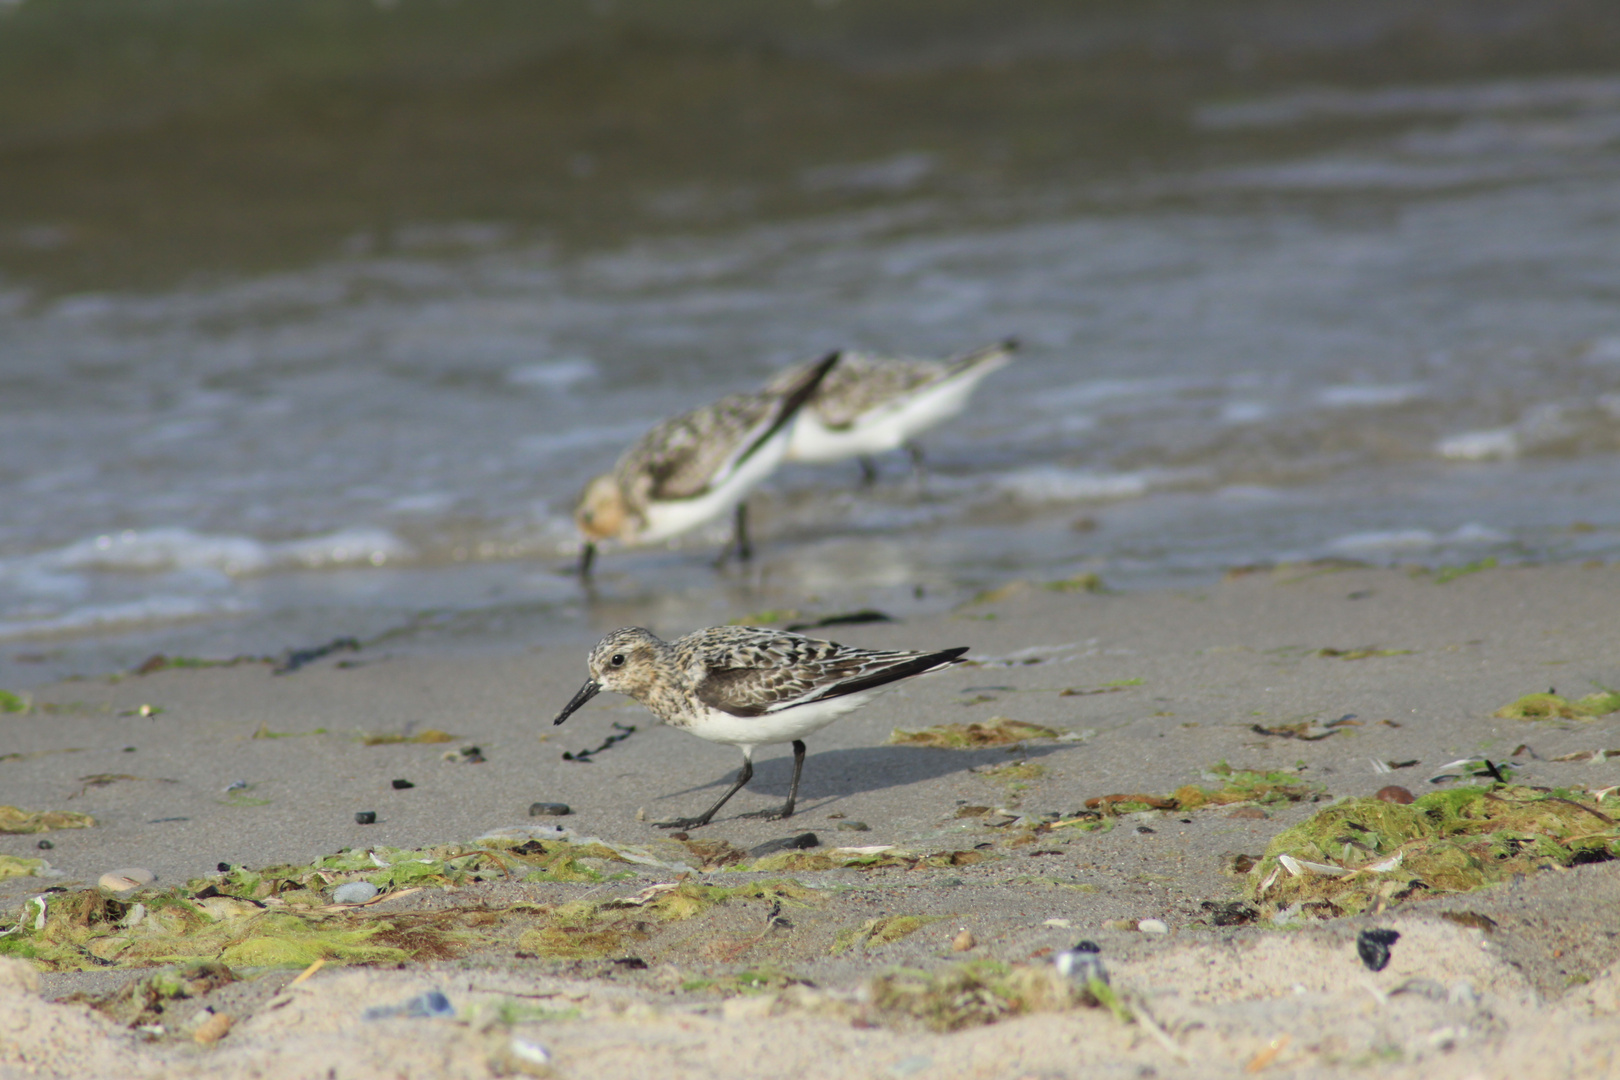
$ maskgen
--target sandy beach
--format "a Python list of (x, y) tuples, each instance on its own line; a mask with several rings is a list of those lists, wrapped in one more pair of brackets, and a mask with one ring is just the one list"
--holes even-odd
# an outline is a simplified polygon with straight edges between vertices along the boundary
[[(1574, 703), (1620, 684), (1620, 569), (1610, 565), (1482, 569), (1460, 575), (1313, 564), (1237, 573), (1208, 588), (1152, 593), (1011, 585), (945, 615), (816, 631), (849, 644), (904, 648), (970, 647), (970, 664), (910, 682), (812, 738), (798, 814), (778, 823), (739, 816), (782, 800), (791, 774), (786, 746), (761, 751), (753, 784), (684, 841), (651, 822), (704, 809), (736, 775), (737, 753), (657, 724), (630, 700), (603, 694), (560, 728), (549, 722), (585, 678), (583, 650), (544, 649), (500, 659), (391, 657), (385, 648), (337, 652), (282, 675), (265, 662), (182, 666), (41, 687), (0, 723), (0, 801), (25, 811), (90, 815), (94, 825), (0, 836), (10, 878), (0, 883), (1, 1076), (556, 1077), (1609, 1076), (1620, 1044), (1620, 873), (1611, 859), (1618, 769), (1599, 752), (1620, 749), (1620, 711), (1521, 719), (1496, 713), (1532, 693)], [(1466, 893), (1412, 877), (1363, 825), (1302, 871), (1264, 856), (1278, 834), (1395, 785), (1419, 797), (1476, 787), (1485, 805), (1543, 803), (1587, 824), (1551, 843), (1525, 833), (1476, 863), (1520, 859), (1503, 882)], [(1095, 941), (1111, 978), (1110, 1009), (1055, 974), (1051, 958), (1080, 939)], [(989, 739), (1000, 730), (1013, 742), (956, 748), (892, 741), (896, 728)], [(1289, 901), (1303, 884), (1368, 883), (1363, 899)], [(1381, 971), (1360, 959), (1357, 936), (1372, 928), (1397, 932)], [(97, 886), (107, 872), (140, 868), (154, 880), (118, 894)], [(334, 889), (364, 881), (375, 895), (361, 906), (335, 903)], [(151, 990), (162, 971), (186, 970), (187, 986)], [(537, 803), (566, 803), (565, 815), (530, 814)], [(1418, 866), (1419, 840), (1394, 853)]]

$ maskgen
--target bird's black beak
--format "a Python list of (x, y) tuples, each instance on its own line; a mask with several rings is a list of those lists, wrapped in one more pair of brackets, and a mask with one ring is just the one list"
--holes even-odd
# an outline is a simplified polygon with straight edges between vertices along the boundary
[(553, 725), (560, 725), (571, 715), (602, 690), (601, 685), (594, 680), (588, 680), (561, 711), (553, 721)]

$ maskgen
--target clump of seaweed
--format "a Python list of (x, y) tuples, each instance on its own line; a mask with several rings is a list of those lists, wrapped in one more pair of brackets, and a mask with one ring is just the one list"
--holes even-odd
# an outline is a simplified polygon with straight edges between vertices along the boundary
[(74, 829), (91, 828), (96, 824), (94, 818), (87, 814), (62, 811), (31, 811), (8, 805), (0, 805), (0, 834), (30, 834), (46, 832), (56, 829)]
[(16, 877), (21, 877), (41, 875), (47, 866), (46, 861), (42, 859), (5, 855), (0, 855), (0, 881)]
[(359, 733), (358, 738), (362, 745), (367, 746), (408, 743), (421, 744), (435, 744), (452, 742), (462, 737), (436, 729), (428, 728), (409, 736), (395, 733)]
[(1303, 782), (1294, 774), (1283, 772), (1258, 772), (1234, 769), (1223, 761), (1212, 767), (1206, 775), (1220, 785), (1215, 787), (1183, 786), (1169, 796), (1157, 796), (1143, 793), (1106, 795), (1089, 798), (1084, 802), (1087, 809), (1113, 815), (1154, 810), (1178, 811), (1223, 806), (1247, 802), (1269, 804), (1300, 801), (1317, 796), (1320, 792), (1318, 786)]
[(448, 845), (418, 850), (381, 848), (345, 851), (305, 865), (275, 865), (253, 870), (239, 866), (167, 889), (149, 889), (119, 900), (92, 888), (49, 897), (42, 926), (26, 920), (0, 939), (0, 952), (29, 959), (48, 972), (212, 960), (236, 966), (306, 966), (318, 959), (351, 963), (375, 963), (444, 958), (489, 937), (507, 914), (531, 918), (538, 909), (511, 909), (492, 918), (481, 909), (454, 909), (431, 916), (397, 912), (385, 914), (330, 902), (330, 890), (349, 881), (369, 881), (388, 897), (423, 887), (452, 888), (485, 875), (530, 876), (544, 880), (599, 881), (604, 876), (579, 861), (583, 859), (615, 859), (621, 856), (607, 845), (530, 841), (522, 844)]
[(953, 723), (937, 725), (916, 731), (895, 728), (886, 742), (891, 745), (926, 746), (947, 749), (973, 749), (1008, 745), (1031, 739), (1058, 737), (1063, 733), (1055, 729), (1006, 717), (996, 716), (987, 721), (964, 724)]
[(203, 996), (217, 988), (238, 981), (238, 977), (226, 964), (210, 961), (198, 961), (159, 971), (132, 981), (112, 991), (100, 995), (74, 994), (67, 999), (89, 1005), (122, 1025), (133, 1027), (161, 1023), (174, 1003)]
[(1051, 967), (1003, 964), (992, 960), (953, 965), (937, 972), (902, 969), (878, 975), (870, 984), (873, 1008), (892, 1022), (917, 1023), (936, 1032), (956, 1031), (1028, 1013), (1066, 1010), (1084, 1003), (1084, 991)]
[(1407, 805), (1369, 798), (1347, 800), (1326, 808), (1273, 838), (1259, 864), (1250, 873), (1249, 899), (1265, 901), (1273, 911), (1294, 903), (1321, 915), (1354, 914), (1374, 905), (1394, 903), (1415, 897), (1469, 891), (1544, 868), (1610, 860), (1620, 853), (1620, 823), (1599, 808), (1599, 801), (1587, 793), (1501, 784), (1455, 788), (1428, 794)]
[(942, 920), (940, 916), (899, 915), (873, 918), (856, 927), (839, 931), (830, 950), (832, 955), (839, 955), (854, 948), (865, 950), (894, 943), (930, 924)]
[(768, 900), (775, 904), (805, 905), (821, 900), (817, 893), (791, 880), (754, 881), (732, 887), (703, 885), (688, 881), (654, 885), (633, 896), (597, 904), (582, 899), (553, 909), (544, 924), (524, 932), (518, 940), (519, 953), (555, 959), (590, 959), (622, 954), (630, 943), (648, 939), (655, 924), (681, 921), (701, 916), (715, 906), (741, 900)]
[(1222, 806), (1245, 802), (1257, 802), (1265, 804), (1302, 801), (1319, 793), (1319, 787), (1301, 781), (1297, 775), (1284, 772), (1260, 772), (1234, 769), (1223, 761), (1212, 767), (1207, 774), (1220, 785), (1214, 788), (1186, 785), (1173, 793), (1179, 809), (1190, 810), (1208, 806)]
[(1536, 721), (1565, 719), (1586, 721), (1620, 711), (1620, 692), (1605, 689), (1601, 692), (1590, 694), (1573, 701), (1551, 691), (1526, 695), (1495, 711), (1493, 715), (1498, 718)]

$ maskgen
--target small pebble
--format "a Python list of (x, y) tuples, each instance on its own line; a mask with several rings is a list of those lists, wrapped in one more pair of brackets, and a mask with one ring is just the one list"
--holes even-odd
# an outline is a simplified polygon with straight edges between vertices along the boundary
[(407, 779), (393, 779), (392, 784), (393, 790), (404, 790), (414, 788), (414, 783)]
[(836, 826), (836, 831), (842, 831), (861, 832), (870, 831), (870, 827), (867, 823), (860, 821), (841, 821)]
[(529, 805), (529, 816), (566, 816), (572, 813), (569, 805), (564, 803), (544, 802), (536, 802)]
[(1155, 830), (1145, 825), (1139, 825), (1135, 827), (1135, 832), (1139, 834), (1151, 834), (1155, 833)]
[(398, 1016), (410, 1018), (455, 1018), (456, 1012), (446, 996), (438, 990), (429, 990), (399, 1005), (387, 1006), (378, 1006), (366, 1009), (361, 1018), (368, 1020), (375, 1020)]
[(1391, 954), (1391, 946), (1402, 936), (1395, 930), (1384, 928), (1370, 928), (1360, 932), (1356, 940), (1357, 953), (1364, 964), (1369, 970), (1376, 972), (1383, 970), (1389, 962)]
[(343, 885), (334, 890), (332, 898), (335, 903), (344, 904), (357, 904), (364, 903), (374, 898), (379, 892), (379, 888), (368, 881), (354, 881)]
[(233, 1016), (223, 1013), (215, 1013), (197, 1027), (192, 1036), (195, 1042), (203, 1046), (211, 1045), (226, 1035), (234, 1023)]
[(776, 839), (769, 841), (749, 850), (750, 857), (756, 858), (782, 851), (809, 849), (819, 846), (819, 840), (814, 833), (807, 832), (796, 836)]
[(226, 873), (230, 872), (232, 868), (231, 864), (224, 862), (217, 863), (217, 871), (221, 873)]
[(971, 950), (976, 945), (976, 939), (970, 930), (964, 928), (953, 939), (951, 948), (953, 952), (963, 952)]
[(250, 785), (244, 780), (235, 780), (230, 783), (223, 789), (225, 793), (229, 793), (248, 789)]
[(1140, 929), (1138, 920), (1132, 919), (1118, 919), (1114, 920), (1104, 921), (1103, 928), (1109, 930), (1134, 932)]
[(1385, 801), (1398, 804), (1411, 804), (1414, 800), (1414, 794), (1405, 787), (1395, 785), (1389, 785), (1379, 790), (1376, 794), (1376, 798)]
[(36, 847), (41, 850), (50, 850), (54, 848), (54, 843), (47, 839), (42, 839), (37, 842)]
[(1262, 809), (1256, 806), (1239, 806), (1230, 811), (1226, 816), (1230, 818), (1243, 819), (1266, 819), (1270, 816)]
[(100, 888), (117, 893), (128, 892), (150, 884), (155, 880), (155, 875), (149, 870), (142, 868), (127, 868), (107, 872), (100, 876), (98, 883)]
[(364, 825), (376, 823), (377, 815), (375, 811), (363, 811), (357, 812), (354, 816), (356, 823)]
[(1137, 929), (1143, 933), (1166, 934), (1170, 931), (1167, 924), (1161, 920), (1149, 918), (1149, 919), (1138, 920)]

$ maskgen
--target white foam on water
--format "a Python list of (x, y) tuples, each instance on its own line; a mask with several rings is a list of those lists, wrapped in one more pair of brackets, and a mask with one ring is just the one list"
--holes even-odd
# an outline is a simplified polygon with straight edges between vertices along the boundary
[(1438, 533), (1429, 529), (1418, 528), (1361, 532), (1339, 537), (1327, 545), (1330, 550), (1351, 553), (1391, 552), (1433, 549), (1449, 545), (1488, 545), (1508, 542), (1512, 538), (1502, 531), (1477, 523), (1467, 523), (1447, 533)]
[(181, 526), (107, 533), (76, 542), (55, 552), (38, 556), (39, 564), (59, 569), (130, 572), (154, 572), (179, 569), (210, 568), (234, 576), (263, 572), (272, 566), (273, 560), (267, 545), (247, 537), (203, 535)]
[(380, 567), (388, 564), (409, 560), (414, 554), (410, 546), (386, 530), (358, 528), (271, 545), (272, 560), (279, 567), (299, 567), (311, 569), (362, 566)]
[(1436, 443), (1435, 452), (1441, 457), (1454, 460), (1477, 461), (1497, 459), (1510, 459), (1518, 456), (1522, 449), (1519, 435), (1513, 428), (1500, 428), (1466, 432), (1443, 438)]
[(34, 617), (14, 617), (0, 619), (0, 639), (66, 634), (115, 629), (161, 622), (175, 622), (244, 613), (253, 609), (252, 604), (240, 598), (187, 596), (162, 594), (125, 602), (88, 605), (62, 612)]
[(1067, 470), (1054, 467), (1034, 467), (1006, 474), (994, 479), (993, 488), (1028, 502), (1055, 502), (1131, 498), (1143, 496), (1149, 491), (1154, 475), (1149, 473), (1104, 473), (1087, 470)]
[(513, 385), (529, 387), (550, 391), (568, 390), (578, 384), (597, 377), (600, 373), (596, 364), (586, 356), (572, 356), (547, 362), (516, 367), (508, 370), (506, 374), (506, 381)]
[(1346, 384), (1324, 387), (1316, 392), (1313, 399), (1321, 406), (1332, 408), (1355, 408), (1390, 407), (1405, 404), (1423, 397), (1426, 391), (1425, 385), (1418, 383), (1396, 384)]

